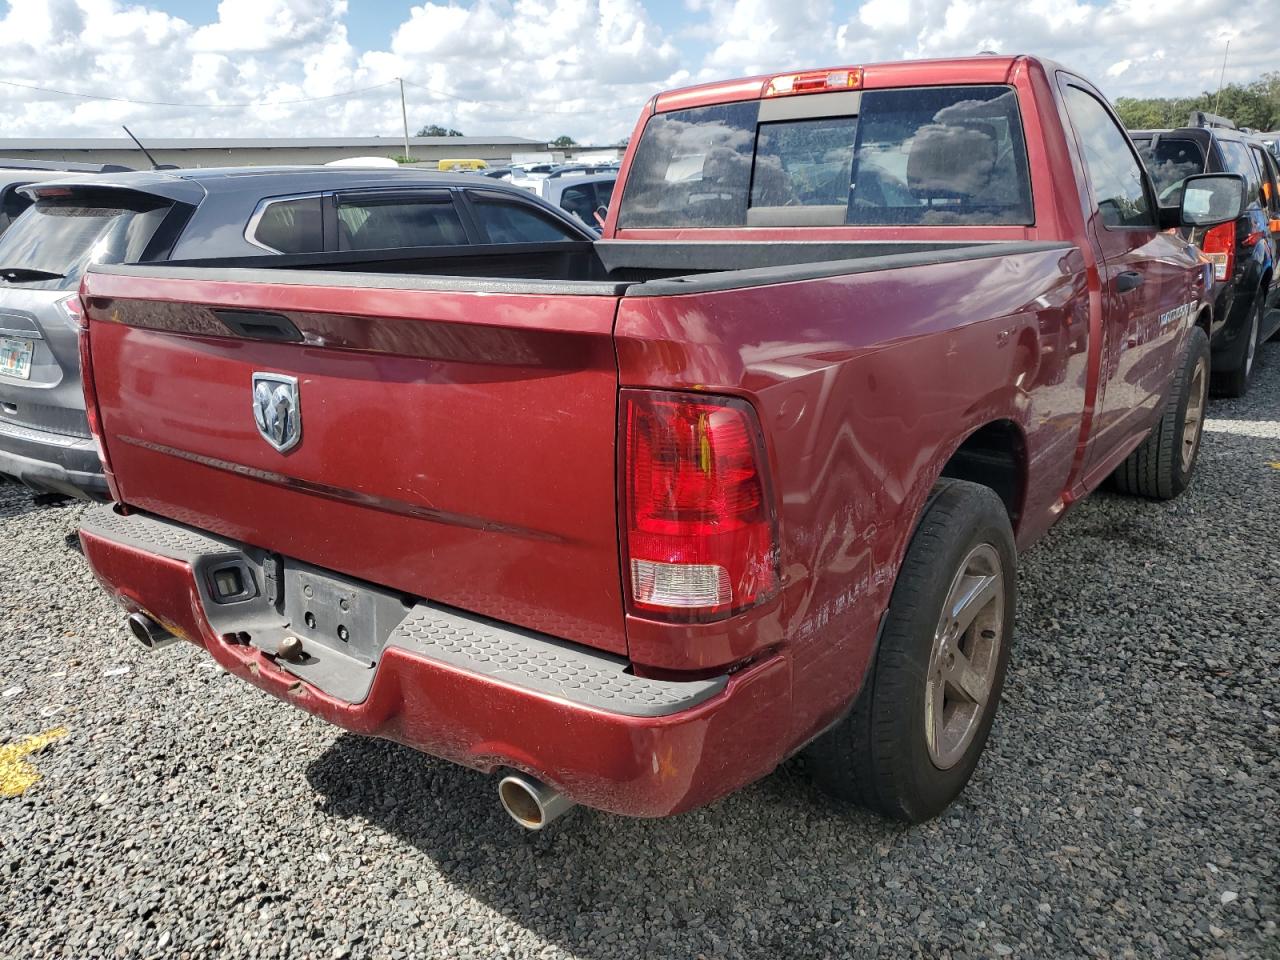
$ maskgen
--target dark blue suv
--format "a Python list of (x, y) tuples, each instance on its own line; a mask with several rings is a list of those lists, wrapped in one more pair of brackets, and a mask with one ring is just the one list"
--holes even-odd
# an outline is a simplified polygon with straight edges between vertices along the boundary
[(1280, 222), (1280, 181), (1275, 160), (1264, 142), (1219, 117), (1195, 112), (1189, 126), (1177, 129), (1136, 131), (1130, 134), (1156, 185), (1161, 205), (1177, 207), (1181, 199), (1182, 182), (1192, 174), (1230, 172), (1244, 176), (1250, 200), (1243, 215), (1236, 222), (1192, 232), (1190, 238), (1213, 263), (1216, 287), (1211, 345), (1213, 389), (1219, 395), (1241, 397), (1248, 389), (1259, 344), (1269, 338), (1280, 326), (1280, 310), (1270, 307), (1276, 291), (1275, 266)]

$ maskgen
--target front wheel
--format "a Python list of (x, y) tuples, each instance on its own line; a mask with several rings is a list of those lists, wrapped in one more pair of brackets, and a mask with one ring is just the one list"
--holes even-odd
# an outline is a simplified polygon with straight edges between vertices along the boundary
[(1009, 518), (1001, 499), (988, 487), (956, 480), (942, 480), (933, 493), (907, 551), (893, 591), (875, 658), (850, 716), (809, 746), (808, 763), (820, 787), (895, 819), (916, 823), (938, 815), (962, 790), (974, 771), (994, 719), (1008, 662), (1014, 616), (1016, 552)]
[(1112, 475), (1112, 483), (1119, 492), (1165, 500), (1172, 499), (1182, 493), (1190, 483), (1198, 459), (1207, 404), (1210, 369), (1209, 339), (1200, 327), (1191, 330), (1187, 353), (1175, 376), (1162, 417), (1142, 444), (1131, 453)]

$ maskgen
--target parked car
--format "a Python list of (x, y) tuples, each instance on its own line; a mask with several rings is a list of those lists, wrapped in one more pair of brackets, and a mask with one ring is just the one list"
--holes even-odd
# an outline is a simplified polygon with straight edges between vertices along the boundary
[(32, 203), (31, 199), (19, 189), (29, 184), (65, 177), (69, 175), (129, 171), (128, 167), (112, 164), (96, 164), (5, 159), (0, 158), (0, 235)]
[(595, 236), (567, 214), (507, 185), (470, 176), (368, 168), (317, 166), (144, 172), (66, 179), (22, 188), (33, 204), (0, 239), (0, 474), (11, 475), (44, 495), (105, 497), (108, 488), (89, 429), (78, 372), (76, 291), (88, 263), (159, 263), (216, 257), (359, 251), (393, 248), (500, 243), (582, 241)]
[(1212, 260), (1217, 284), (1214, 327), (1211, 336), (1214, 392), (1235, 398), (1248, 391), (1259, 344), (1276, 331), (1272, 323), (1280, 323), (1280, 313), (1268, 312), (1267, 305), (1274, 279), (1277, 244), (1269, 221), (1280, 219), (1280, 184), (1275, 183), (1274, 164), (1261, 142), (1222, 118), (1196, 112), (1191, 115), (1191, 125), (1178, 129), (1136, 131), (1131, 135), (1156, 184), (1162, 206), (1177, 207), (1185, 177), (1201, 173), (1230, 172), (1246, 177), (1250, 202), (1236, 223), (1186, 231), (1186, 235)]
[(1078, 74), (1034, 57), (984, 56), (762, 76), (660, 94), (648, 103), (633, 135), (601, 241), (402, 263), (301, 258), (171, 269), (95, 263), (84, 278), (86, 386), (116, 505), (86, 511), (80, 537), (95, 575), (126, 608), (132, 631), (148, 647), (189, 639), (235, 675), (351, 731), (388, 738), (501, 777), (498, 796), (519, 824), (540, 828), (577, 801), (622, 815), (663, 816), (713, 802), (807, 748), (816, 778), (832, 792), (908, 822), (936, 816), (968, 782), (990, 731), (1011, 652), (1017, 555), (1107, 477), (1123, 492), (1164, 500), (1192, 482), (1204, 419), (1212, 306), (1205, 263), (1172, 229), (1234, 222), (1244, 209), (1244, 179), (1235, 173), (1186, 178), (1180, 210), (1162, 210), (1134, 147), (1104, 97)]
[(549, 177), (539, 182), (536, 193), (549, 203), (562, 209), (596, 232), (599, 233), (599, 222), (596, 218), (597, 211), (603, 217), (609, 206), (617, 178), (617, 171), (607, 173), (562, 177)]

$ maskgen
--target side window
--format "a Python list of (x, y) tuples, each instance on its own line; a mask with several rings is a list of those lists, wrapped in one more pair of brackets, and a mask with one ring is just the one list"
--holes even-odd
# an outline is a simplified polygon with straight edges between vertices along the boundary
[(1089, 176), (1093, 198), (1107, 227), (1154, 227), (1155, 221), (1145, 189), (1141, 164), (1131, 148), (1127, 137), (1100, 101), (1079, 87), (1066, 86), (1064, 96), (1068, 114), (1079, 138)]
[(579, 218), (585, 224), (591, 224), (595, 222), (592, 214), (596, 206), (593, 184), (582, 184), (565, 188), (561, 195), (560, 206), (567, 212)]
[(321, 198), (318, 194), (313, 196), (263, 201), (255, 215), (257, 221), (248, 240), (275, 253), (290, 254), (320, 252), (324, 249), (323, 239)]
[(1273, 217), (1280, 217), (1280, 162), (1264, 149), (1260, 158), (1265, 169), (1269, 171), (1268, 176), (1271, 187), (1271, 207)]
[(1245, 145), (1239, 142), (1219, 139), (1219, 144), (1228, 172), (1240, 174), (1245, 177), (1247, 196), (1252, 200), (1258, 199), (1261, 188), (1261, 184), (1259, 172)]
[(527, 205), (516, 202), (475, 198), (474, 206), (476, 216), (490, 243), (525, 243), (555, 241), (577, 241), (583, 239), (569, 228), (540, 213)]
[(1263, 149), (1253, 144), (1250, 148), (1252, 157), (1255, 162), (1260, 174), (1262, 186), (1262, 197), (1264, 206), (1273, 211), (1280, 209), (1280, 197), (1277, 193), (1276, 177), (1274, 173), (1273, 163)]
[(3, 193), (3, 199), (0, 203), (0, 231), (12, 222), (34, 202), (30, 198), (18, 192), (18, 187), (23, 184), (15, 184)]
[(407, 197), (402, 194), (384, 197), (373, 195), (338, 195), (337, 215), (338, 249), (343, 251), (405, 248), (418, 246), (459, 245), (468, 243), (467, 235), (449, 194), (443, 193), (438, 196)]

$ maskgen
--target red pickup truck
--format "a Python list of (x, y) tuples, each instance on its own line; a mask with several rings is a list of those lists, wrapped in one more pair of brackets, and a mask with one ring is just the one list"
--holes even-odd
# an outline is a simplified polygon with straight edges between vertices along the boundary
[(116, 503), (85, 514), (80, 538), (96, 576), (130, 612), (130, 628), (148, 647), (188, 639), (236, 675), (331, 722), (501, 776), (498, 795), (519, 823), (538, 828), (576, 802), (624, 815), (665, 816), (708, 803), (766, 774), (804, 748), (822, 785), (887, 815), (915, 822), (940, 812), (970, 778), (992, 723), (1012, 643), (1016, 555), (1108, 476), (1124, 492), (1169, 499), (1185, 489), (1196, 462), (1208, 375), (1206, 264), (1170, 228), (1234, 220), (1244, 203), (1242, 178), (1219, 174), (1188, 179), (1182, 209), (1162, 215), (1143, 167), (1106, 100), (1081, 77), (1042, 59), (992, 56), (754, 77), (663, 93), (648, 103), (632, 138), (600, 242), (282, 256), (249, 268), (236, 261), (93, 267), (84, 280), (82, 349), (89, 410)]

